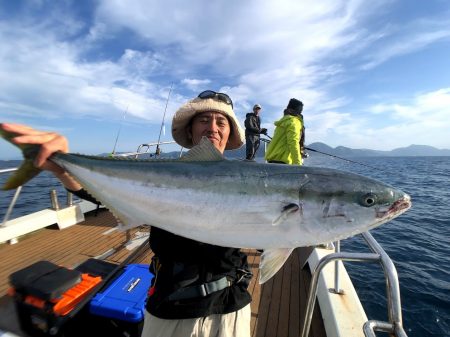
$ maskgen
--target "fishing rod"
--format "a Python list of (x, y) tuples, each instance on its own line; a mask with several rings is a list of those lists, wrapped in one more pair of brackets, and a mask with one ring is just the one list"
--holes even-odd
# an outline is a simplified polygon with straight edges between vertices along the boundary
[(174, 83), (172, 82), (168, 95), (166, 102), (163, 118), (159, 134), (158, 141), (156, 146), (155, 155), (156, 156), (160, 155), (160, 146), (159, 148), (161, 135), (163, 128), (165, 128), (164, 121), (165, 123), (165, 118), (169, 100), (170, 96), (173, 86)]
[(123, 123), (123, 122), (128, 111), (129, 106), (128, 105), (123, 115), (122, 121), (119, 127), (119, 129), (116, 137), (115, 142), (111, 155), (114, 156), (119, 137)]
[[(325, 155), (339, 159), (352, 163), (364, 166), (372, 169), (385, 171), (383, 169), (366, 164), (338, 156), (324, 152), (314, 149), (305, 146), (304, 148), (309, 151), (310, 151)], [(268, 136), (270, 135), (265, 134), (265, 136), (272, 140), (272, 137)], [(271, 142), (263, 139), (262, 140), (268, 142), (266, 143), (270, 143)]]

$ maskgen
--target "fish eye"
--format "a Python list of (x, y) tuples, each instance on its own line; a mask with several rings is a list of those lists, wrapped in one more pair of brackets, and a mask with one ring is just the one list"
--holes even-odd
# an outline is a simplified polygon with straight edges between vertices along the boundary
[(366, 193), (368, 194), (363, 195), (360, 201), (361, 206), (370, 207), (376, 204), (377, 200), (377, 198), (376, 194), (370, 193)]

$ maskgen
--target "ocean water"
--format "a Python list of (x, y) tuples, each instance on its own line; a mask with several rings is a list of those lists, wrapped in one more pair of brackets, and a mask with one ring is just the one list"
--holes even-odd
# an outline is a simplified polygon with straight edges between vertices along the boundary
[[(427, 336), (450, 337), (450, 157), (367, 157), (350, 159), (369, 166), (365, 166), (313, 153), (304, 165), (336, 168), (360, 174), (383, 181), (401, 189), (411, 195), (413, 204), (410, 210), (398, 218), (371, 231), (371, 233), (392, 259), (398, 271), (402, 304), (403, 325), (409, 337), (423, 337)], [(377, 264), (349, 263), (345, 263), (369, 319), (387, 321), (386, 287), (381, 267)], [(24, 186), (21, 196), (12, 214), (12, 218), (50, 206), (48, 185), (52, 186), (57, 190), (60, 203), (66, 202), (65, 191), (50, 174), (42, 174)], [(357, 236), (341, 242), (341, 251), (369, 252), (361, 236)], [(0, 221), (2, 221), (13, 194), (11, 191), (0, 191)], [(21, 162), (0, 162), (0, 168), (15, 167)], [(4, 173), (0, 178), (0, 185), (6, 179)]]
[[(309, 157), (305, 164), (311, 166), (321, 166), (342, 169), (380, 180), (399, 188), (410, 195), (412, 199), (412, 208), (399, 217), (371, 231), (373, 235), (394, 262), (398, 272), (402, 305), (403, 325), (409, 337), (422, 337), (429, 336), (450, 337), (450, 157), (367, 157), (350, 159), (372, 167), (364, 166), (321, 155)], [(378, 264), (346, 263), (346, 267), (352, 279), (369, 319), (388, 321), (386, 297), (386, 288), (382, 269)], [(341, 251), (369, 251), (360, 235), (341, 242)]]

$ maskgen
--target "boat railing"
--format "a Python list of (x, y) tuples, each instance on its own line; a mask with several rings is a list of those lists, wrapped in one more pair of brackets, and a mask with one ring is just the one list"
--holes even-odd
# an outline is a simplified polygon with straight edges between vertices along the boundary
[[(145, 155), (156, 156), (160, 155), (159, 145), (164, 145), (177, 143), (174, 141), (167, 141), (165, 142), (160, 142), (148, 143), (140, 144), (137, 149), (136, 152), (129, 152), (117, 154), (115, 153), (112, 154), (113, 157), (133, 157), (133, 155), (136, 160), (140, 155)], [(150, 154), (150, 150), (152, 147), (156, 147), (156, 150), (154, 154)]]
[[(312, 277), (308, 295), (307, 307), (301, 337), (308, 337), (317, 295), (319, 277), (321, 272), (325, 266), (331, 262), (345, 261), (358, 262), (376, 262), (380, 263), (383, 269), (386, 282), (386, 288), (389, 322), (370, 320), (364, 324), (363, 330), (366, 337), (376, 337), (375, 331), (389, 333), (395, 336), (402, 337), (408, 337), (403, 328), (399, 281), (397, 272), (393, 262), (388, 255), (369, 232), (361, 233), (368, 246), (373, 253), (360, 253), (340, 252), (340, 246), (339, 242), (335, 243), (335, 253), (327, 255), (320, 260), (312, 273)], [(328, 290), (338, 296), (343, 293), (339, 288), (339, 269), (335, 267), (335, 288)]]
[[(81, 200), (74, 202), (73, 198), (73, 194), (67, 191), (65, 204), (59, 203), (57, 191), (53, 186), (48, 188), (49, 192), (49, 207), (36, 212), (32, 213), (35, 217), (32, 221), (29, 214), (23, 215), (13, 219), (10, 219), (16, 204), (23, 189), (23, 186), (18, 186), (15, 190), (4, 215), (0, 223), (0, 243), (7, 242), (10, 244), (16, 244), (19, 237), (54, 224), (60, 229), (67, 227), (84, 220), (84, 214), (97, 208), (97, 205), (87, 201)], [(15, 167), (13, 168), (0, 169), (0, 175), (14, 172), (19, 169)]]
[[(0, 227), (1, 227), (5, 226), (12, 212), (14, 206), (17, 201), (21, 191), (22, 187), (23, 186), (19, 186), (15, 191), (4, 217), (1, 223), (0, 222)], [(14, 167), (16, 168), (12, 168), (0, 169), (0, 174), (2, 174), (16, 171), (18, 168)]]

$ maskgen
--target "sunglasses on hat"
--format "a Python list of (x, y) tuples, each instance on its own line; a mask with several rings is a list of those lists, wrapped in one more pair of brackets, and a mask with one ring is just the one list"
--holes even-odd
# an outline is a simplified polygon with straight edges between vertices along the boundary
[(233, 104), (231, 99), (227, 94), (213, 91), (211, 90), (207, 90), (202, 92), (198, 95), (198, 98), (204, 99), (213, 98), (217, 97), (219, 100), (223, 102), (232, 106), (233, 109)]

